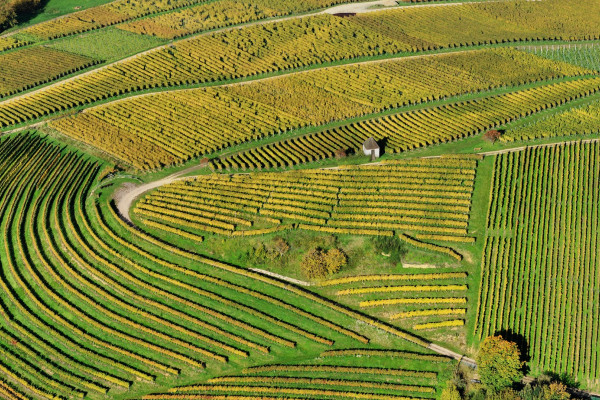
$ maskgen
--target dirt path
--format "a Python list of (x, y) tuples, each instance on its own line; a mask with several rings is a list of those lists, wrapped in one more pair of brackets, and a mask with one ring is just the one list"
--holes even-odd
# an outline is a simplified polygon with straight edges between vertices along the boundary
[[(113, 197), (120, 213), (127, 222), (132, 223), (130, 216), (129, 211), (134, 201), (140, 196), (148, 191), (181, 179), (185, 175), (203, 167), (199, 165), (195, 165), (155, 181), (146, 183), (141, 185), (125, 184), (115, 192)], [(494, 151), (482, 152), (477, 154), (485, 156), (489, 156), (514, 152), (530, 149), (545, 147), (551, 147), (566, 144), (579, 143), (591, 143), (600, 142), (600, 138), (576, 140), (569, 141), (517, 147)], [(428, 156), (422, 158), (439, 158), (443, 156)], [(377, 165), (382, 163), (369, 163), (363, 165)], [(328, 167), (322, 169), (337, 169), (340, 167)], [(280, 278), (291, 279), (286, 277), (280, 276)], [(18, 128), (19, 131), (26, 128)], [(299, 283), (302, 286), (307, 286)]]
[(195, 165), (158, 180), (139, 185), (135, 185), (130, 183), (126, 183), (116, 190), (113, 196), (117, 209), (126, 222), (133, 224), (130, 217), (129, 211), (134, 201), (143, 194), (151, 190), (173, 182), (185, 175), (196, 170), (205, 167), (200, 165)]
[(292, 283), (297, 285), (306, 287), (313, 286), (314, 284), (310, 282), (303, 281), (293, 278), (278, 274), (266, 270), (255, 268), (249, 268), (249, 270), (281, 280)]
[[(411, 8), (434, 7), (443, 7), (459, 5), (463, 5), (463, 2), (441, 3), (430, 4), (426, 3), (415, 4), (411, 3), (407, 3), (399, 5), (397, 0), (379, 0), (377, 1), (356, 3), (352, 3), (335, 6), (321, 12), (322, 13), (332, 14), (343, 13), (367, 13), (385, 10), (387, 8)], [(498, 0), (490, 0), (491, 3)]]
[(427, 348), (439, 354), (447, 356), (467, 365), (472, 368), (476, 368), (477, 364), (474, 360), (465, 356), (431, 342)]
[(512, 148), (494, 151), (482, 152), (477, 154), (485, 156), (489, 156), (502, 154), (520, 151), (528, 149), (532, 149), (544, 147), (552, 147), (566, 144), (581, 143), (592, 143), (599, 142), (600, 138), (595, 138), (593, 139), (574, 140), (559, 142), (543, 144), (533, 145), (529, 145)]

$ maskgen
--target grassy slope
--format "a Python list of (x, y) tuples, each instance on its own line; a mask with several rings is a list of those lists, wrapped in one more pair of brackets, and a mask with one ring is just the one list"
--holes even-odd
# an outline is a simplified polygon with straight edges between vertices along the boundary
[(136, 34), (111, 27), (97, 30), (79, 35), (56, 40), (48, 46), (53, 48), (87, 56), (111, 62), (130, 56), (160, 45), (167, 42), (158, 38)]
[(47, 0), (39, 13), (31, 18), (2, 33), (8, 33), (14, 30), (24, 28), (28, 26), (46, 21), (64, 15), (111, 2), (113, 0)]

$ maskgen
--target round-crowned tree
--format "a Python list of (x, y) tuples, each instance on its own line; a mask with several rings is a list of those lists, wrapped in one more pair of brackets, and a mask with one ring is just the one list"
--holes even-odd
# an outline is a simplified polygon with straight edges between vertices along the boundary
[(485, 339), (481, 345), (479, 351), (477, 358), (478, 370), (481, 382), (488, 391), (495, 393), (511, 386), (522, 379), (523, 375), (522, 369), (524, 364), (521, 360), (521, 356), (520, 351), (516, 343), (508, 341), (499, 336), (492, 336)]
[(319, 248), (315, 248), (308, 252), (305, 256), (301, 264), (302, 272), (307, 278), (314, 279), (323, 279), (330, 275), (339, 271), (347, 262), (347, 256), (342, 250), (334, 248), (327, 251)]

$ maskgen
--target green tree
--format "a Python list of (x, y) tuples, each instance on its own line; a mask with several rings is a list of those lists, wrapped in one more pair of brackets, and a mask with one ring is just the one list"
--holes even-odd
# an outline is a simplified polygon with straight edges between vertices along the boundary
[(16, 21), (16, 14), (14, 9), (11, 3), (0, 1), (0, 32), (4, 29), (13, 25)]
[(503, 339), (502, 336), (491, 336), (484, 340), (479, 350), (477, 358), (478, 370), (481, 382), (489, 392), (496, 393), (505, 388), (511, 387), (514, 383), (520, 381), (523, 376), (522, 370), (523, 364), (521, 357), (520, 351), (515, 343)]
[(309, 279), (322, 279), (340, 270), (347, 262), (347, 256), (341, 249), (331, 249), (327, 251), (319, 248), (314, 248), (306, 254), (301, 264), (302, 273)]
[(0, 0), (0, 31), (13, 26), (17, 23), (36, 13), (40, 7), (41, 3), (41, 0)]
[(347, 264), (347, 256), (342, 250), (338, 249), (330, 249), (324, 256), (324, 260), (328, 274), (333, 274), (337, 272), (344, 266)]

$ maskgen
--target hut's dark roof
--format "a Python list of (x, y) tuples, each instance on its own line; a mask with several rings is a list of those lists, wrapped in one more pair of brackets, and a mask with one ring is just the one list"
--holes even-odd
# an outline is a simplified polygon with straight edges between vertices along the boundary
[(365, 150), (376, 150), (380, 148), (376, 141), (375, 141), (373, 137), (371, 137), (365, 141), (363, 145)]

